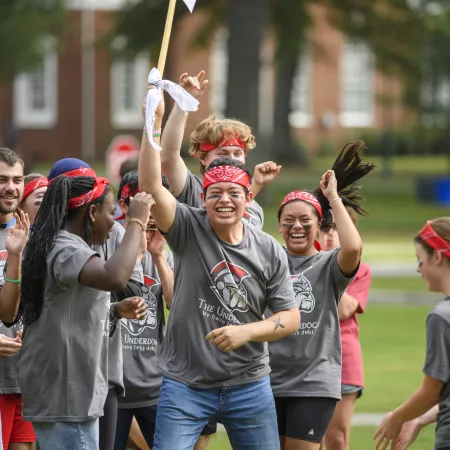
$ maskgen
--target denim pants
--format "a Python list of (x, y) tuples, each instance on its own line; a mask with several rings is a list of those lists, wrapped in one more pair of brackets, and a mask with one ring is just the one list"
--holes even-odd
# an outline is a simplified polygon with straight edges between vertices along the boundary
[(51, 450), (98, 450), (99, 446), (99, 423), (97, 419), (91, 421), (75, 423), (69, 422), (57, 422), (53, 423), (33, 422), (33, 427), (35, 431), (38, 444), (40, 449)]
[(271, 388), (269, 377), (265, 376), (262, 380), (238, 386), (212, 388), (208, 389), (195, 389), (176, 381), (164, 377), (160, 393), (156, 422), (155, 442), (152, 450), (191, 450), (195, 444), (201, 432), (211, 417), (217, 417), (226, 428), (231, 445), (234, 450), (279, 450), (280, 448), (274, 399)]

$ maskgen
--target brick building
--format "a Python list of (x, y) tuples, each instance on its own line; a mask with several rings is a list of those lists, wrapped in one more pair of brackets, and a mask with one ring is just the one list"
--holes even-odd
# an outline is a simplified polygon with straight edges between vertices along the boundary
[[(66, 156), (80, 157), (87, 160), (102, 159), (106, 148), (115, 135), (125, 133), (139, 135), (142, 127), (141, 104), (146, 91), (145, 80), (151, 65), (156, 63), (158, 55), (141, 54), (132, 60), (111, 59), (112, 52), (125, 44), (124, 39), (117, 37), (110, 48), (89, 46), (111, 28), (110, 11), (120, 7), (124, 0), (73, 0), (70, 13), (70, 28), (62, 43), (51, 37), (45, 42), (47, 54), (40, 70), (33, 73), (20, 74), (8, 85), (1, 86), (0, 123), (0, 143), (8, 143), (7, 129), (18, 131), (18, 148), (26, 159), (53, 160)], [(400, 106), (392, 107), (378, 101), (380, 95), (392, 99), (400, 96), (400, 85), (375, 71), (373, 54), (364, 43), (347, 42), (339, 32), (328, 24), (323, 10), (318, 6), (314, 11), (317, 25), (310, 36), (320, 51), (306, 50), (301, 57), (292, 94), (292, 112), (290, 121), (297, 137), (313, 150), (328, 142), (350, 138), (359, 135), (362, 129), (382, 129), (390, 125), (403, 123), (406, 114)], [(198, 12), (184, 18), (178, 25), (173, 35), (169, 54), (171, 73), (166, 75), (176, 80), (178, 75), (185, 71), (195, 74), (201, 69), (207, 70), (210, 85), (202, 100), (199, 112), (189, 117), (188, 132), (203, 118), (212, 113), (223, 114), (225, 100), (227, 57), (226, 47), (227, 31), (223, 28), (212, 38), (210, 48), (193, 51), (189, 45), (189, 40), (203, 19), (202, 14)], [(271, 131), (274, 91), (276, 87), (272, 63), (272, 47), (269, 37), (262, 48), (261, 80), (262, 92), (261, 126), (268, 135)]]

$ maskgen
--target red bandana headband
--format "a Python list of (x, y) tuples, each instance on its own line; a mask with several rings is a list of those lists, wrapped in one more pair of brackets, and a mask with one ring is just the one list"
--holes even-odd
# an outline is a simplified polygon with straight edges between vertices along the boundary
[(137, 189), (133, 190), (132, 191), (130, 185), (127, 184), (123, 186), (123, 187), (120, 194), (120, 199), (125, 200), (130, 197), (132, 197), (141, 191), (140, 190), (138, 186)]
[(238, 136), (229, 136), (231, 137), (227, 137), (221, 142), (218, 145), (206, 143), (200, 145), (200, 151), (207, 152), (213, 150), (217, 148), (232, 146), (235, 147), (239, 147), (246, 151), (246, 146), (241, 140)]
[(322, 208), (319, 202), (316, 197), (309, 193), (304, 191), (293, 191), (286, 196), (280, 205), (279, 210), (286, 204), (290, 202), (295, 200), (299, 200), (304, 201), (310, 204), (316, 209), (321, 219), (323, 214), (322, 212)]
[(224, 182), (228, 182), (238, 184), (242, 186), (248, 190), (250, 189), (250, 176), (243, 170), (238, 167), (234, 166), (216, 166), (211, 169), (207, 170), (204, 175), (203, 183), (202, 187), (205, 189), (209, 186), (213, 184)]
[(104, 193), (106, 189), (110, 182), (107, 178), (98, 177), (95, 178), (95, 182), (94, 186), (92, 190), (78, 197), (69, 199), (68, 205), (68, 209), (75, 209), (88, 204), (100, 198)]
[(44, 178), (38, 178), (30, 182), (25, 186), (22, 198), (22, 202), (33, 192), (38, 189), (42, 187), (47, 187), (49, 183), (47, 178), (42, 177)]
[(421, 230), (419, 234), (419, 237), (434, 250), (439, 252), (450, 259), (450, 243), (449, 243), (435, 232), (436, 231), (432, 228), (431, 221), (427, 221), (427, 222)]

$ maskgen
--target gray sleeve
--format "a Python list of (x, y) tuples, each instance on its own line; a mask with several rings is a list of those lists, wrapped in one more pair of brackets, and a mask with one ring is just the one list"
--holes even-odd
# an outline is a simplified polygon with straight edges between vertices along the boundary
[(262, 208), (254, 199), (247, 210), (254, 216), (254, 221), (253, 219), (250, 223), (254, 224), (256, 227), (262, 230), (264, 225), (264, 213)]
[(194, 175), (187, 169), (186, 183), (184, 188), (182, 192), (177, 199), (177, 201), (188, 206), (198, 208), (202, 208), (202, 203), (200, 195), (202, 191), (202, 182), (200, 178)]
[(338, 249), (333, 250), (332, 260), (332, 264), (333, 288), (335, 296), (336, 302), (338, 303), (347, 288), (353, 280), (359, 269), (359, 263), (353, 273), (350, 277), (346, 277), (342, 272), (337, 262), (337, 258), (340, 248), (336, 248)]
[(289, 270), (287, 255), (280, 245), (275, 243), (273, 246), (275, 250), (273, 256), (269, 261), (270, 263), (275, 269), (267, 284), (267, 306), (274, 314), (278, 312), (298, 307), (295, 301), (295, 296)]
[(192, 213), (189, 208), (189, 207), (184, 204), (177, 202), (176, 205), (176, 211), (174, 221), (169, 231), (163, 234), (171, 250), (176, 254), (180, 254), (188, 247), (189, 239), (193, 236), (192, 227)]
[(439, 315), (433, 312), (428, 315), (426, 328), (427, 330), (426, 360), (423, 369), (424, 374), (446, 383), (450, 380), (450, 361), (449, 357), (450, 351), (450, 328), (448, 323)]
[(53, 276), (57, 284), (64, 286), (73, 285), (78, 283), (79, 274), (87, 262), (94, 256), (100, 257), (100, 255), (95, 251), (86, 246), (81, 246), (69, 243), (66, 243), (66, 245), (60, 246), (53, 254), (49, 263), (49, 270)]

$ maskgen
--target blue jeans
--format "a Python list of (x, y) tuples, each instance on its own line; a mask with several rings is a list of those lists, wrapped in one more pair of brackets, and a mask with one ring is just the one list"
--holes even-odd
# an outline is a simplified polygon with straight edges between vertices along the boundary
[(35, 431), (39, 448), (47, 450), (98, 450), (99, 446), (99, 424), (98, 419), (90, 421), (77, 423), (65, 422), (46, 423), (42, 422), (33, 422), (33, 427)]
[(155, 443), (152, 450), (191, 450), (195, 444), (201, 432), (211, 417), (217, 417), (226, 428), (231, 445), (234, 450), (280, 450), (275, 404), (268, 375), (260, 381), (238, 386), (203, 389), (194, 389), (183, 384), (164, 377), (160, 393), (156, 423)]
[(436, 446), (435, 450), (450, 450), (450, 447), (445, 447), (441, 448), (443, 447), (437, 448)]
[(114, 446), (114, 450), (126, 450), (130, 430), (133, 417), (135, 417), (138, 424), (147, 444), (151, 449), (153, 446), (157, 411), (157, 405), (130, 409), (119, 409), (117, 419), (116, 433)]

